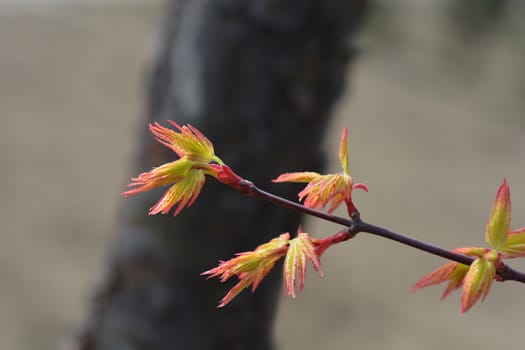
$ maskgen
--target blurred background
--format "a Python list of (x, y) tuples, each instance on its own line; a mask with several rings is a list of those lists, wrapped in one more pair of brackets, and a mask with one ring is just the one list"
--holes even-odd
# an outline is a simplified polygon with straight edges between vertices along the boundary
[[(127, 183), (143, 102), (143, 77), (162, 10), (162, 1), (14, 0), (0, 0), (0, 162), (1, 166), (0, 199), (0, 349), (57, 349), (84, 318), (88, 301), (104, 263), (123, 189)], [(342, 126), (350, 127), (351, 171), (356, 180), (367, 184), (371, 192), (356, 194), (355, 200), (365, 220), (450, 248), (468, 245), (482, 245), (485, 225), (497, 189), (504, 177), (509, 181), (513, 203), (513, 229), (525, 225), (525, 26), (525, 4), (521, 1), (375, 0), (359, 38), (360, 55), (349, 76), (348, 93), (339, 102), (325, 144), (331, 169), (337, 168), (337, 144)], [(334, 248), (323, 257), (324, 280), (310, 271), (304, 292), (296, 299), (282, 298), (275, 330), (278, 349), (344, 349), (365, 347), (373, 349), (441, 349), (444, 344), (461, 349), (494, 348), (518, 349), (523, 331), (524, 287), (513, 282), (495, 285), (487, 300), (460, 318), (458, 292), (439, 303), (442, 286), (410, 294), (410, 286), (444, 261), (392, 242), (365, 235)], [(332, 233), (338, 228), (310, 219), (304, 229), (320, 237)], [(511, 265), (525, 270), (525, 263), (511, 260)]]

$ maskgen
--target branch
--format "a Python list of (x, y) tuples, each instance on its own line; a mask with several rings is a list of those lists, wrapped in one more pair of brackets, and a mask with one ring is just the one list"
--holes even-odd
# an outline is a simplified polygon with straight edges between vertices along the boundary
[[(354, 215), (353, 219), (348, 219), (340, 217), (314, 209), (305, 206), (260, 189), (250, 181), (246, 180), (242, 180), (239, 185), (239, 190), (244, 194), (251, 197), (255, 197), (293, 210), (331, 222), (342, 225), (347, 227), (346, 231), (347, 239), (351, 238), (358, 233), (363, 232), (383, 237), (434, 255), (439, 256), (466, 265), (470, 265), (474, 260), (473, 258), (465, 255), (455, 253), (443, 248), (391, 230), (367, 223), (361, 220), (359, 215)], [(515, 270), (504, 263), (498, 270), (500, 281), (513, 280), (518, 282), (525, 283), (525, 273)], [(338, 242), (345, 241), (338, 238)], [(335, 235), (341, 235), (340, 231)]]

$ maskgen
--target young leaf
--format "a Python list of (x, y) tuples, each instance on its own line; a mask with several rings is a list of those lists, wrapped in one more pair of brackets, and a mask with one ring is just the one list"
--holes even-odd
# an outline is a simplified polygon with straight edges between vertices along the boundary
[(489, 293), (493, 281), (496, 275), (496, 271), (494, 263), (482, 258), (477, 258), (470, 266), (463, 280), (463, 292), (461, 298), (461, 312), (462, 314), (469, 310), (481, 297), (482, 302)]
[(277, 261), (287, 252), (290, 234), (284, 233), (268, 242), (259, 246), (253, 251), (240, 253), (234, 258), (227, 261), (220, 261), (218, 266), (210, 270), (203, 272), (202, 275), (208, 275), (208, 278), (219, 277), (222, 283), (234, 276), (238, 276), (239, 281), (223, 298), (217, 307), (223, 307), (228, 303), (243, 290), (251, 285), (253, 293), (263, 279), (274, 266)]
[(205, 182), (205, 176), (203, 171), (199, 169), (193, 169), (188, 171), (187, 175), (170, 187), (156, 204), (149, 210), (149, 215), (154, 215), (160, 213), (165, 214), (169, 212), (174, 205), (178, 203), (177, 209), (174, 212), (173, 216), (177, 216), (184, 207), (190, 207), (196, 200)]
[(318, 255), (317, 254), (312, 240), (309, 234), (303, 232), (299, 229), (298, 236), (290, 241), (284, 264), (284, 282), (286, 294), (295, 298), (295, 283), (297, 278), (299, 292), (303, 291), (307, 264), (307, 261), (310, 260), (315, 270), (319, 273), (321, 277), (323, 276)]
[(443, 301), (449, 294), (449, 293), (461, 287), (463, 279), (466, 274), (468, 270), (468, 266), (455, 262), (448, 262), (424, 277), (412, 287), (414, 291), (418, 289), (433, 285), (439, 284), (446, 281), (450, 281), (446, 288), (441, 298)]
[(343, 130), (340, 142), (339, 153), (339, 160), (341, 165), (343, 169), (344, 174), (348, 174), (349, 172), (349, 167), (348, 146), (348, 129), (345, 127)]
[(508, 258), (506, 259), (521, 257), (525, 257), (525, 227), (524, 227), (517, 230), (510, 232), (504, 244), (500, 247), (499, 252), (501, 252), (503, 258)]
[(222, 163), (219, 158), (215, 156), (213, 145), (199, 130), (191, 125), (180, 126), (180, 125), (170, 120), (169, 123), (171, 124), (179, 130), (179, 132), (163, 127), (158, 123), (150, 124), (149, 128), (159, 142), (174, 151), (180, 158), (185, 157), (207, 163), (214, 161)]
[(486, 242), (495, 249), (499, 249), (504, 243), (509, 232), (511, 213), (510, 191), (506, 180), (505, 179), (499, 188), (495, 199), (487, 225), (485, 237)]

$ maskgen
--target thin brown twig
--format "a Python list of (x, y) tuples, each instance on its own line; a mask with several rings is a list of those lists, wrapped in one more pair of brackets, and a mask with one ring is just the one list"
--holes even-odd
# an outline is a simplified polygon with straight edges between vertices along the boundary
[[(372, 234), (392, 240), (449, 260), (455, 261), (462, 264), (469, 265), (474, 261), (474, 258), (464, 255), (455, 253), (443, 248), (417, 239), (404, 234), (393, 231), (361, 221), (359, 214), (350, 219), (340, 217), (314, 209), (305, 206), (260, 189), (251, 182), (246, 180), (242, 180), (239, 187), (240, 191), (246, 195), (254, 197), (312, 216), (347, 227), (346, 232), (352, 237), (361, 232)], [(502, 264), (501, 268), (498, 269), (499, 281), (512, 280), (523, 283), (525, 283), (525, 273), (515, 270), (506, 264)]]

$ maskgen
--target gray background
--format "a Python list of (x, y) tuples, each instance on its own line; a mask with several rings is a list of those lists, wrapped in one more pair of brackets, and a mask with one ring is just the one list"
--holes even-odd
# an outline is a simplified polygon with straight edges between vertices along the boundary
[[(5, 1), (0, 1), (0, 194), (0, 349), (53, 349), (67, 345), (67, 336), (83, 318), (89, 296), (96, 283), (111, 238), (113, 222), (127, 181), (142, 106), (141, 83), (161, 9), (160, 1)], [(337, 144), (342, 126), (350, 127), (351, 171), (356, 180), (367, 183), (371, 192), (354, 195), (364, 219), (450, 248), (468, 245), (483, 245), (484, 228), (496, 190), (505, 176), (509, 180), (513, 203), (513, 229), (525, 225), (525, 58), (524, 25), (519, 19), (524, 7), (518, 4), (508, 20), (477, 39), (460, 36), (444, 10), (444, 1), (392, 1), (370, 19), (360, 38), (362, 51), (351, 77), (351, 95), (340, 100), (326, 145), (333, 170), (337, 169)], [(489, 348), (519, 349), (523, 333), (525, 303), (523, 286), (512, 282), (496, 284), (485, 302), (459, 318), (459, 293), (440, 303), (441, 286), (410, 294), (410, 286), (444, 261), (386, 240), (364, 235), (328, 251), (322, 260), (325, 277), (322, 281), (310, 270), (304, 292), (295, 299), (282, 299), (276, 327), (276, 340), (281, 349), (346, 349), (350, 348), (393, 349)], [(338, 228), (314, 220), (306, 222), (304, 229), (319, 237), (333, 233)], [(525, 270), (525, 263), (511, 260), (512, 265)]]

